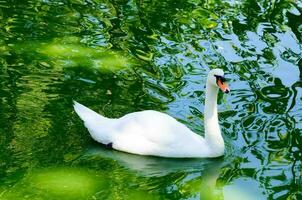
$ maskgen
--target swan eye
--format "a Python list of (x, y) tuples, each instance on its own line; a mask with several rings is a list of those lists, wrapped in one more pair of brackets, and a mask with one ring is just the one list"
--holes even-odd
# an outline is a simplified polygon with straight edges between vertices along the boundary
[(219, 79), (222, 83), (225, 82), (226, 82), (226, 78), (223, 76), (218, 75), (214, 75), (216, 78), (216, 83)]

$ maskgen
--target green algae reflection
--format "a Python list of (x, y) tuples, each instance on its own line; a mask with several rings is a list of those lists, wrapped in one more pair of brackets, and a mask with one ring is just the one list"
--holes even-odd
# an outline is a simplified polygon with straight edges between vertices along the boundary
[(96, 174), (83, 169), (71, 168), (51, 168), (49, 169), (37, 170), (28, 175), (20, 182), (7, 192), (3, 192), (2, 198), (5, 199), (47, 199), (51, 198), (64, 199), (86, 199), (94, 195), (97, 191), (104, 183), (102, 177), (96, 176)]
[(116, 50), (108, 49), (101, 47), (92, 47), (82, 44), (77, 37), (65, 37), (61, 38), (57, 38), (50, 42), (34, 42), (31, 44), (25, 43), (19, 45), (15, 48), (17, 52), (22, 53), (31, 53), (35, 52), (39, 53), (46, 58), (48, 62), (51, 62), (54, 67), (60, 69), (68, 67), (89, 67), (94, 68), (103, 72), (113, 72), (130, 69), (135, 63), (134, 59), (130, 56), (128, 52), (124, 52), (120, 50)]

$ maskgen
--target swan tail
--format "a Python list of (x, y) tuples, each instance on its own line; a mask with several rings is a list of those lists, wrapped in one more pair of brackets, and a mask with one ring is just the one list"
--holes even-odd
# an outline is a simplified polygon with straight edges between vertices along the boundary
[(84, 121), (86, 126), (90, 124), (99, 123), (101, 123), (109, 120), (109, 119), (97, 113), (81, 104), (75, 101), (73, 101), (74, 105), (73, 106), (75, 111), (82, 120)]
[(85, 127), (87, 128), (92, 138), (98, 142), (108, 145), (108, 144), (112, 143), (110, 139), (110, 134), (106, 132), (103, 131), (104, 127), (114, 119), (110, 119), (98, 114), (92, 110), (75, 101), (74, 102), (74, 109), (75, 111), (84, 122)]

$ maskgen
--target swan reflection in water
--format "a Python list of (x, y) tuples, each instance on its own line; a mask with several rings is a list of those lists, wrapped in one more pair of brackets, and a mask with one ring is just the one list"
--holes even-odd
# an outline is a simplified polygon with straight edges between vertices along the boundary
[[(156, 157), (152, 156), (142, 156), (109, 149), (104, 146), (97, 143), (91, 143), (82, 156), (75, 160), (73, 164), (77, 166), (87, 163), (91, 168), (91, 163), (95, 163), (94, 170), (101, 171), (110, 174), (107, 178), (115, 180), (106, 180), (106, 182), (115, 183), (110, 185), (117, 188), (124, 187), (123, 191), (119, 191), (121, 196), (125, 193), (133, 190), (133, 186), (139, 190), (157, 192), (165, 191), (164, 196), (168, 192), (176, 195), (180, 193), (182, 198), (205, 199), (214, 200), (218, 199), (231, 200), (236, 200), (243, 199), (247, 200), (258, 199), (263, 199), (258, 187), (253, 180), (247, 179), (238, 179), (232, 182), (232, 177), (227, 176), (233, 176), (227, 173), (234, 155), (228, 154), (223, 157), (207, 159), (201, 158), (189, 158), (181, 159)], [(169, 195), (167, 198), (172, 199)], [(158, 196), (163, 195), (163, 193)]]
[[(223, 195), (221, 191), (217, 190), (216, 185), (217, 179), (218, 179), (223, 162), (223, 157), (212, 159), (187, 159), (189, 158), (181, 159), (176, 159), (148, 156), (143, 156), (126, 153), (107, 148), (96, 143), (91, 145), (81, 157), (75, 161), (74, 165), (79, 165), (79, 163), (93, 163), (114, 162), (118, 164), (119, 171), (117, 170), (121, 177), (127, 172), (134, 173), (136, 177), (141, 177), (134, 180), (139, 181), (150, 181), (154, 185), (153, 189), (162, 189), (162, 187), (170, 188), (177, 184), (177, 190), (183, 190), (187, 192), (191, 195), (193, 194), (208, 199), (219, 199)], [(131, 183), (132, 184), (137, 184), (139, 187), (145, 184), (139, 183)], [(129, 182), (125, 182), (124, 184), (129, 184)]]

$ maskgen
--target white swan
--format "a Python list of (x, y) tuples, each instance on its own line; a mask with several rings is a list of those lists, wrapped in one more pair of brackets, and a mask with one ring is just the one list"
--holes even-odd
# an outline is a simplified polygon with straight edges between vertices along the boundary
[(205, 128), (205, 136), (204, 138), (192, 131), (183, 124), (166, 114), (152, 110), (141, 111), (128, 114), (118, 119), (111, 119), (100, 115), (86, 107), (74, 101), (74, 108), (79, 117), (83, 120), (93, 139), (114, 149), (134, 154), (181, 158), (204, 157), (216, 157), (224, 155), (224, 143), (218, 122), (217, 109), (217, 101), (218, 87), (224, 92), (228, 94), (229, 88), (225, 82), (223, 69), (212, 69), (207, 76), (204, 120)]

